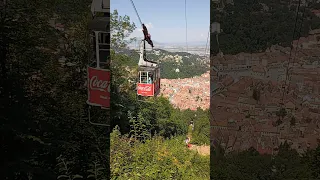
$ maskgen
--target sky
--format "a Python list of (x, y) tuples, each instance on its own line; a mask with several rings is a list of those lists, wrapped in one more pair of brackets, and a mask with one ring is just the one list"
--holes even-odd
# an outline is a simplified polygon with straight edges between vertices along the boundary
[[(135, 6), (142, 21), (147, 27), (153, 41), (161, 43), (186, 43), (186, 32), (185, 9), (185, 0), (133, 0)], [(187, 0), (187, 35), (188, 43), (197, 42), (206, 42), (209, 30), (210, 16), (210, 0)], [(137, 29), (130, 35), (133, 37), (143, 37), (139, 20), (132, 5), (130, 0), (111, 0), (110, 8), (112, 13), (116, 9), (121, 16), (128, 15), (132, 22), (136, 23)]]

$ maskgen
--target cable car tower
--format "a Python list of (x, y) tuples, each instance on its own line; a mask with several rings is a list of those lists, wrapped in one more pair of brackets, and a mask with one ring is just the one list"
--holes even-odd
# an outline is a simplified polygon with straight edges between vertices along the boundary
[(140, 43), (140, 56), (138, 64), (138, 68), (137, 87), (137, 94), (138, 96), (147, 97), (155, 97), (159, 94), (160, 90), (160, 67), (158, 62), (152, 61), (147, 59), (146, 54), (146, 41), (152, 48), (154, 47), (153, 43), (151, 39), (151, 35), (149, 34), (146, 26), (142, 22), (132, 0), (131, 1), (131, 2), (135, 10), (140, 22), (142, 26), (142, 29), (144, 36)]
[[(105, 154), (106, 155), (104, 159), (105, 163), (104, 167), (107, 175), (106, 179), (110, 179), (110, 147), (110, 126), (111, 122), (110, 107), (110, 87), (111, 83), (110, 60), (110, 0), (92, 0), (91, 9), (92, 15), (92, 19), (89, 23), (90, 40), (91, 40), (89, 51), (89, 54), (87, 76), (88, 76), (87, 81), (88, 97), (87, 104), (89, 105), (88, 112), (88, 118), (90, 123), (99, 127), (100, 130), (94, 133), (99, 139), (101, 138), (105, 139), (101, 141), (97, 140), (102, 143), (99, 145), (106, 149)], [(91, 113), (93, 115), (91, 118)]]

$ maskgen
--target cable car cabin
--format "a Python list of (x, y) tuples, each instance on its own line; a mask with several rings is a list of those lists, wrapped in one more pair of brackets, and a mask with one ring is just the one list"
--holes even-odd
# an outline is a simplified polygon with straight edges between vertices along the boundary
[(159, 94), (160, 90), (160, 68), (158, 67), (153, 68), (151, 67), (139, 67), (138, 81), (137, 84), (137, 94), (141, 96), (156, 96)]

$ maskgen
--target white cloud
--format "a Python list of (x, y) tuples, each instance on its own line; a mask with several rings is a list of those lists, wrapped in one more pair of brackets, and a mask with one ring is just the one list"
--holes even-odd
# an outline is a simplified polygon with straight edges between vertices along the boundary
[(150, 29), (154, 28), (153, 24), (150, 22), (144, 25), (149, 29)]

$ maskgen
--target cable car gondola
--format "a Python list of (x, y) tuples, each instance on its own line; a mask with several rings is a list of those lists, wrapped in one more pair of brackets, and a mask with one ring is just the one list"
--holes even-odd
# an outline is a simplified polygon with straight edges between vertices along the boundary
[(132, 5), (136, 12), (138, 18), (142, 26), (142, 30), (144, 35), (144, 37), (141, 41), (140, 46), (140, 57), (138, 65), (138, 69), (137, 86), (136, 88), (137, 92), (137, 97), (141, 96), (144, 97), (154, 97), (158, 95), (160, 91), (160, 68), (158, 62), (151, 61), (147, 59), (146, 55), (146, 51), (145, 42), (146, 42), (153, 48), (154, 46), (149, 33), (148, 32), (147, 27), (143, 24), (137, 11), (137, 10), (134, 5), (133, 0), (131, 0)]
[(153, 43), (146, 27), (143, 23), (142, 25), (143, 29), (144, 37), (140, 44), (140, 57), (138, 65), (138, 69), (137, 88), (137, 95), (139, 96), (150, 97), (154, 97), (158, 95), (160, 91), (160, 67), (158, 63), (153, 61), (148, 60), (146, 57), (146, 53), (145, 42), (147, 41), (152, 47), (153, 49)]
[(141, 96), (149, 96), (153, 97), (158, 95), (160, 91), (160, 68), (158, 67), (153, 68), (147, 67), (139, 67), (138, 79), (137, 86), (137, 94)]

